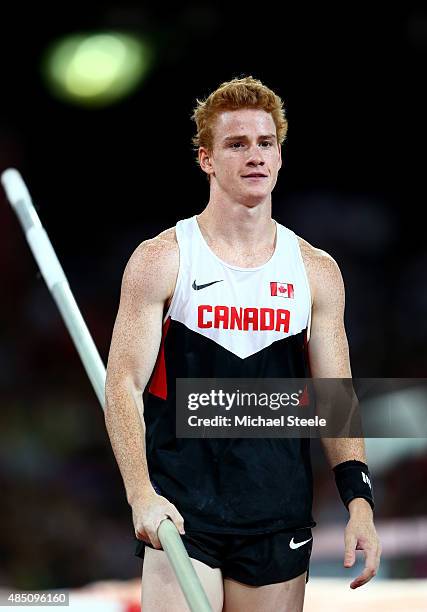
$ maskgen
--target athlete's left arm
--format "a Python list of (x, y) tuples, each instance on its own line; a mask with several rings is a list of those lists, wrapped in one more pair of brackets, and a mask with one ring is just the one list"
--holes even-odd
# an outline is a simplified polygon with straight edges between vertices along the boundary
[[(313, 249), (312, 255), (305, 259), (312, 295), (312, 314), (311, 331), (308, 346), (311, 374), (313, 378), (351, 378), (351, 372), (348, 343), (344, 324), (345, 290), (341, 272), (335, 260), (325, 252)], [(364, 498), (355, 498), (348, 505), (350, 517), (345, 532), (345, 548), (344, 567), (352, 567), (355, 561), (355, 550), (364, 550), (365, 566), (363, 572), (349, 585), (354, 589), (365, 584), (376, 574), (380, 562), (381, 546), (374, 526), (372, 508)], [(366, 463), (364, 438), (321, 438), (322, 445), (331, 468), (345, 461), (356, 460)]]

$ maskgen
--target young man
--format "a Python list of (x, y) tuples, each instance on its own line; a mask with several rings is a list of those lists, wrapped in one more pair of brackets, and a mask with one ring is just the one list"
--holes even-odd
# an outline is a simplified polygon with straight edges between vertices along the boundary
[[(248, 377), (311, 377), (351, 378), (351, 374), (344, 322), (344, 287), (338, 264), (326, 253), (314, 247), (271, 218), (271, 195), (282, 163), (281, 146), (286, 136), (287, 124), (281, 99), (259, 81), (249, 77), (226, 82), (197, 106), (194, 114), (199, 165), (210, 181), (210, 200), (201, 214), (178, 222), (176, 226), (141, 244), (132, 255), (124, 271), (121, 298), (108, 361), (106, 391), (106, 424), (132, 509), (138, 555), (143, 558), (142, 605), (144, 612), (183, 611), (188, 609), (157, 536), (157, 527), (166, 515), (174, 521), (215, 611), (302, 610), (312, 544), (312, 484), (308, 439), (177, 439), (175, 433), (175, 378)], [(354, 565), (356, 548), (365, 552), (365, 571), (349, 585), (354, 589), (370, 580), (379, 567), (380, 547), (373, 522), (373, 504), (363, 439), (321, 439), (342, 497), (351, 515), (345, 531), (345, 568)], [(287, 290), (279, 297), (271, 288), (270, 281), (277, 281)], [(277, 323), (261, 325), (266, 308)]]

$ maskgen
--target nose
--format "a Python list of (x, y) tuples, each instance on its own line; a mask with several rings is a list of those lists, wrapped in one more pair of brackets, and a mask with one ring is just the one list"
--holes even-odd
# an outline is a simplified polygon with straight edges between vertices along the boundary
[(246, 161), (247, 165), (251, 166), (252, 167), (263, 166), (265, 163), (262, 153), (259, 147), (255, 143), (255, 145), (250, 147), (248, 150), (248, 156)]

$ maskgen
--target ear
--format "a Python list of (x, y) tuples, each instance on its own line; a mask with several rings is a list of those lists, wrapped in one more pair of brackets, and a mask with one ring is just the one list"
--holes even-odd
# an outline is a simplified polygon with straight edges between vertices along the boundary
[(278, 144), (279, 158), (279, 171), (282, 166), (282, 145), (280, 144)]
[(213, 170), (211, 154), (207, 149), (203, 147), (199, 147), (198, 154), (199, 163), (202, 170), (208, 175), (212, 175), (214, 171)]

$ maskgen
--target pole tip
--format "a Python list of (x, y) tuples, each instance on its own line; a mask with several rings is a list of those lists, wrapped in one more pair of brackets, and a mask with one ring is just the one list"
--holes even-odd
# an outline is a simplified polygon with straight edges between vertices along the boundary
[(24, 200), (31, 201), (30, 195), (22, 177), (18, 170), (14, 168), (9, 168), (1, 174), (1, 182), (5, 190), (8, 199), (11, 205), (15, 208), (19, 201)]

